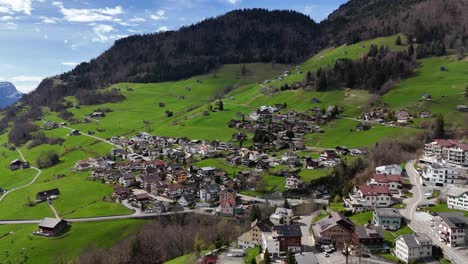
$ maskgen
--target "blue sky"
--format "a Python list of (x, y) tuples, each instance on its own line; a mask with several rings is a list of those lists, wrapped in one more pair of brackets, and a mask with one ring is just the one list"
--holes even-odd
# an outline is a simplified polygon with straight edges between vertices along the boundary
[(35, 88), (41, 79), (72, 69), (78, 62), (87, 61), (97, 56), (111, 46), (115, 40), (128, 35), (177, 29), (181, 26), (196, 23), (208, 17), (217, 16), (234, 9), (259, 7), (271, 9), (292, 9), (307, 14), (316, 21), (320, 21), (347, 0), (295, 0), (291, 1), (277, 0), (96, 0), (81, 1), (75, 0), (0, 0), (0, 80), (12, 81), (21, 92), (28, 92)]

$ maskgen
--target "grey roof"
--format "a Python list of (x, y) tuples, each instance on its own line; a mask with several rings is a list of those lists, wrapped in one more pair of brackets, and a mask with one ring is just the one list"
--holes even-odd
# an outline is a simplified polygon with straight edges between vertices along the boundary
[(278, 233), (279, 236), (294, 237), (302, 237), (302, 232), (299, 225), (276, 225), (272, 228)]
[(337, 225), (341, 226), (346, 229), (350, 231), (354, 228), (354, 223), (352, 222), (347, 218), (340, 214), (336, 212), (332, 212), (329, 216), (322, 219), (316, 222), (315, 226), (318, 233), (320, 233), (324, 231)]
[(359, 239), (368, 238), (383, 238), (383, 231), (381, 227), (379, 226), (368, 226), (370, 227), (362, 226), (356, 226), (355, 229), (355, 233)]
[(430, 237), (427, 234), (423, 233), (416, 233), (412, 234), (405, 234), (401, 235), (401, 236), (408, 247), (409, 248), (414, 248), (419, 247), (421, 243), (431, 243), (432, 241)]
[(400, 218), (402, 217), (400, 211), (394, 208), (377, 208), (374, 210), (374, 214), (375, 214), (379, 217), (396, 218)]
[(38, 226), (40, 227), (49, 228), (55, 228), (62, 220), (63, 219), (55, 218), (50, 218), (46, 217), (40, 222)]
[(443, 213), (438, 213), (438, 216), (451, 228), (468, 228), (468, 218), (466, 218), (462, 212), (447, 212)]
[(269, 218), (263, 219), (265, 220), (255, 222), (254, 226), (255, 225), (258, 226), (259, 229), (263, 232), (271, 232), (272, 229), (274, 225)]
[(456, 187), (453, 187), (449, 188), (447, 192), (447, 196), (458, 197), (467, 192), (468, 192), (468, 189), (464, 188)]

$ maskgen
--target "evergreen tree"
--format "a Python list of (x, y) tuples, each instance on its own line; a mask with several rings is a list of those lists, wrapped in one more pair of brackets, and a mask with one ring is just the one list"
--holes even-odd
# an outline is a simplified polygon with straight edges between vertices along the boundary
[(286, 264), (297, 264), (297, 261), (296, 261), (294, 253), (290, 250), (287, 251), (285, 262), (286, 260)]
[(253, 205), (251, 210), (250, 213), (250, 221), (260, 220), (261, 214), (260, 209), (257, 207), (259, 206)]
[(402, 45), (402, 41), (400, 36), (399, 35), (396, 39), (396, 45), (398, 46)]
[(269, 254), (268, 249), (266, 249), (264, 255), (264, 262), (262, 263), (266, 264), (270, 264), (271, 262), (271, 258)]
[(215, 244), (215, 248), (218, 249), (222, 247), (223, 243), (223, 242), (219, 234), (219, 232), (216, 237)]
[(219, 110), (222, 111), (224, 110), (224, 105), (222, 100), (220, 100), (218, 106)]
[(445, 136), (445, 125), (444, 118), (442, 114), (439, 114), (434, 122), (433, 127), (433, 138), (444, 138)]
[(415, 53), (414, 48), (415, 47), (411, 44), (408, 48), (408, 55), (411, 57), (415, 56), (414, 55), (414, 51)]
[(283, 207), (287, 209), (290, 209), (291, 208), (287, 198), (284, 200), (284, 202)]

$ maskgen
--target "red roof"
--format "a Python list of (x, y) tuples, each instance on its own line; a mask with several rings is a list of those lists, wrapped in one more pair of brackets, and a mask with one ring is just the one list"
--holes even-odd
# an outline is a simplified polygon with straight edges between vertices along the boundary
[(367, 185), (363, 184), (365, 185), (361, 185), (358, 187), (363, 196), (377, 196), (381, 194), (390, 194), (390, 192), (388, 186), (383, 185), (377, 186), (379, 185)]
[(434, 142), (435, 142), (439, 145), (443, 147), (451, 147), (456, 146), (464, 150), (468, 150), (468, 144), (465, 144), (460, 142), (456, 140), (450, 139), (435, 139)]
[(234, 198), (233, 200), (232, 198), (230, 199), (221, 199), (220, 201), (220, 205), (222, 208), (227, 207), (234, 207), (236, 206), (236, 202)]
[(373, 177), (374, 181), (380, 183), (398, 182), (401, 183), (401, 177), (400, 175), (392, 174), (375, 174)]

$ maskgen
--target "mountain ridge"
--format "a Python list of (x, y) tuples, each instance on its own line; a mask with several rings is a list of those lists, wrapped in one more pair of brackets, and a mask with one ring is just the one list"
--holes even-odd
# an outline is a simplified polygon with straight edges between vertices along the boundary
[(0, 108), (8, 107), (9, 106), (15, 103), (19, 100), (20, 100), (23, 95), (23, 93), (19, 92), (16, 88), (11, 82), (1, 81), (0, 82)]

